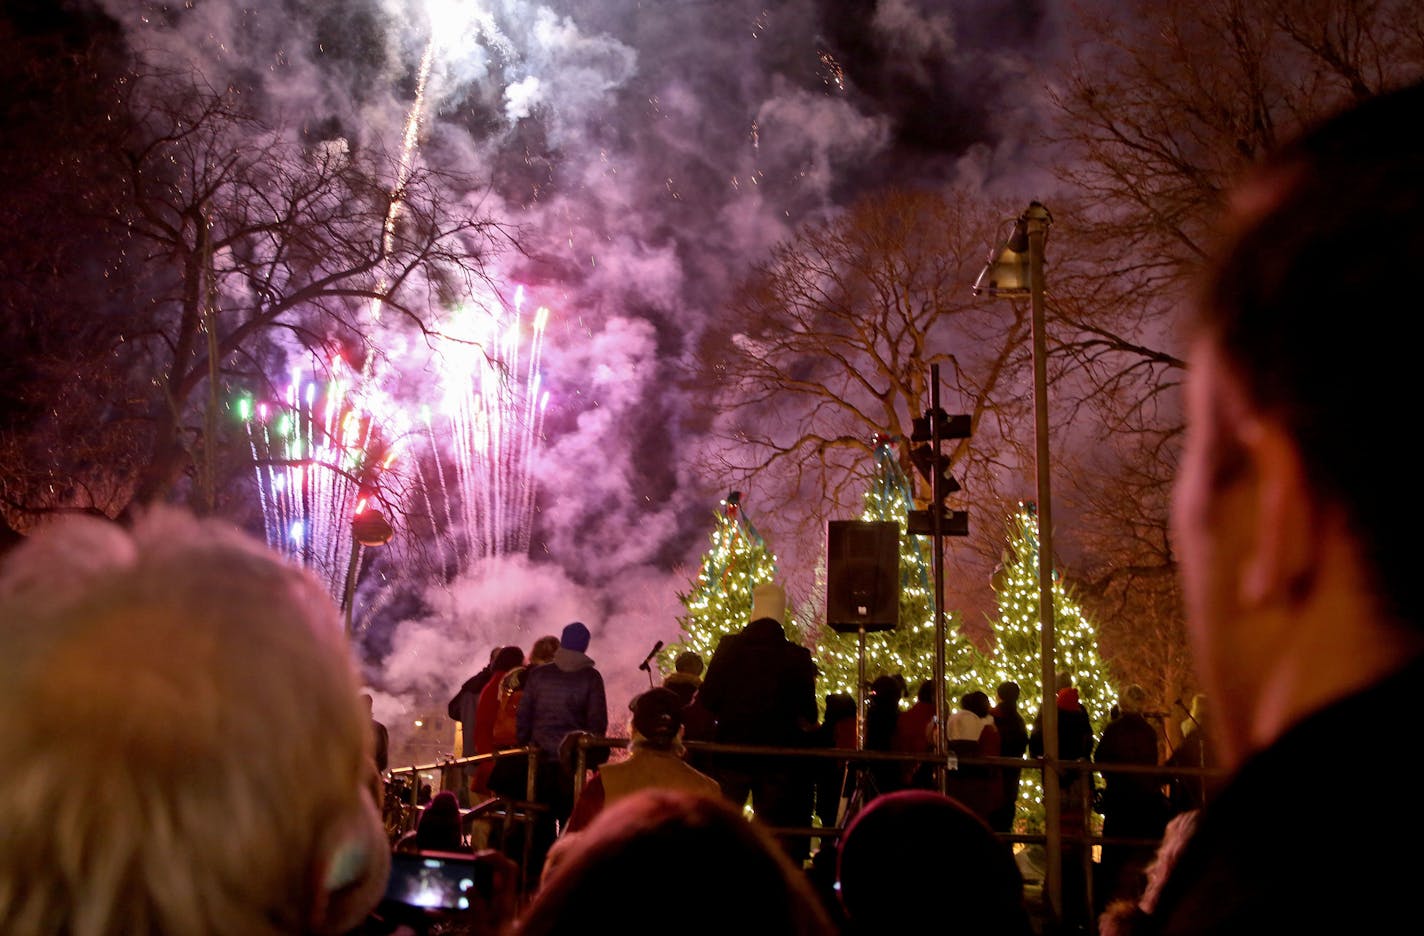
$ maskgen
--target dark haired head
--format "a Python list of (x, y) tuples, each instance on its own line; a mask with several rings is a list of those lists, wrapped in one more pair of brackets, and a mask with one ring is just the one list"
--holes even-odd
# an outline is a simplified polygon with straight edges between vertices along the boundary
[(990, 701), (984, 692), (976, 690), (965, 695), (961, 701), (961, 708), (982, 718), (989, 716), (991, 709)]
[(522, 650), (516, 646), (501, 647), (492, 664), (494, 670), (507, 672), (524, 665), (524, 655)]
[(671, 748), (677, 740), (682, 724), (681, 710), (685, 704), (676, 692), (664, 686), (650, 689), (634, 698), (630, 704), (632, 715), (632, 727), (644, 740), (648, 747), (663, 749)]
[(839, 693), (831, 693), (826, 696), (824, 719), (824, 723), (834, 723), (843, 719), (856, 717), (857, 705), (855, 698), (849, 694)]
[(1424, 621), (1408, 537), (1420, 519), (1415, 499), (1400, 495), (1414, 485), (1412, 460), (1389, 448), (1400, 437), (1399, 406), (1417, 397), (1417, 350), (1424, 341), (1424, 318), (1403, 307), (1415, 301), (1404, 281), (1424, 260), (1424, 133), (1424, 84), (1374, 98), (1320, 125), (1274, 155), (1237, 194), (1219, 257), (1209, 271), (1198, 303), (1200, 331), (1222, 354), (1256, 407), (1279, 422), (1298, 444), (1311, 488), (1324, 500), (1345, 510), (1388, 610), (1403, 620)]
[(1023, 897), (1023, 881), (1009, 846), (998, 839), (986, 824), (955, 799), (930, 791), (902, 791), (878, 796), (851, 821), (842, 837), (838, 862), (840, 896), (854, 932), (927, 932), (1024, 936), (1032, 932)]
[(605, 904), (610, 895), (632, 892), (635, 896), (635, 916), (625, 918), (618, 928), (644, 933), (667, 928), (690, 933), (756, 932), (786, 934), (829, 934), (833, 930), (805, 876), (793, 866), (769, 835), (721, 798), (666, 790), (644, 790), (614, 802), (561, 850), (560, 858), (515, 929), (522, 936), (566, 932), (574, 920), (587, 920), (591, 909)]

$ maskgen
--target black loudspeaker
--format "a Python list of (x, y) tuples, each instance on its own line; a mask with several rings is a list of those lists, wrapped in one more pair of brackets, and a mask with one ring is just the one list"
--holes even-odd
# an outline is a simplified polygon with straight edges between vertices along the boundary
[(827, 588), (826, 614), (827, 625), (839, 632), (881, 631), (894, 629), (898, 623), (900, 596), (899, 545), (900, 526), (896, 522), (846, 521), (829, 521), (828, 526)]

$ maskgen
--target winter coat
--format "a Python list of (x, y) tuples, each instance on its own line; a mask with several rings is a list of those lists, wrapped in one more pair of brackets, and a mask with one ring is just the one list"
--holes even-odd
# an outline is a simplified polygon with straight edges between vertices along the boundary
[[(1098, 744), (1094, 759), (1099, 763), (1154, 765), (1158, 763), (1158, 739), (1156, 731), (1143, 715), (1135, 712), (1125, 712), (1107, 725)], [(1131, 773), (1114, 773), (1110, 771), (1104, 773), (1105, 792), (1102, 803), (1102, 811), (1106, 816), (1116, 812), (1135, 813), (1150, 812), (1154, 818), (1155, 834), (1159, 834), (1166, 821), (1165, 799), (1161, 790), (1163, 780), (1160, 776)]]
[(780, 623), (771, 618), (762, 618), (748, 624), (742, 631), (722, 637), (708, 666), (697, 699), (718, 719), (717, 741), (724, 743), (793, 746), (802, 743), (808, 730), (816, 724), (818, 713), (815, 692), (816, 668), (808, 650), (788, 640)]
[[(1147, 931), (1179, 936), (1195, 934), (1320, 933), (1393, 933), (1410, 931), (1416, 918), (1420, 863), (1417, 844), (1424, 839), (1424, 813), (1411, 803), (1409, 785), (1397, 768), (1354, 766), (1327, 760), (1347, 737), (1353, 750), (1380, 752), (1398, 749), (1401, 717), (1417, 709), (1420, 685), (1424, 685), (1424, 658), (1417, 658), (1397, 673), (1299, 720), (1269, 746), (1252, 754), (1204, 809), (1160, 891)], [(1319, 779), (1325, 771), (1349, 772), (1348, 798), (1322, 798)]]
[(518, 740), (521, 745), (532, 743), (539, 747), (541, 761), (557, 761), (561, 743), (567, 734), (574, 731), (587, 731), (598, 736), (606, 733), (608, 720), (604, 681), (591, 659), (583, 653), (560, 647), (553, 662), (530, 670), (517, 715)]
[(479, 699), (484, 687), (491, 679), (494, 673), (492, 665), (488, 665), (466, 681), (447, 705), (447, 713), (451, 720), (460, 723), (462, 731), (462, 745), (461, 756), (473, 756), (476, 752), (476, 727)]
[(1002, 755), (1008, 757), (1022, 757), (1027, 749), (1029, 736), (1027, 726), (1022, 716), (1016, 708), (1006, 703), (1002, 702), (991, 710), (1000, 738)]

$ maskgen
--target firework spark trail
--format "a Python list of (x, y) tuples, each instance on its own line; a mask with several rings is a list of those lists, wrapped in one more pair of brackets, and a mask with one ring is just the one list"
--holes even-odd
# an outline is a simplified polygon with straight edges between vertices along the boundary
[(534, 452), (542, 427), (548, 396), (542, 389), (541, 357), (549, 310), (541, 307), (535, 315), (532, 328), (526, 328), (520, 309), (522, 290), (516, 295), (515, 312), (509, 319), (465, 309), (452, 324), (463, 353), (446, 356), (446, 414), (449, 424), (448, 436), (453, 456), (461, 519), (465, 526), (464, 551), (468, 561), (527, 552), (531, 537), (535, 489), (532, 474)]
[[(413, 172), (425, 102), (426, 88), (434, 58), (436, 39), (433, 33), (426, 45), (417, 74), (415, 97), (409, 110), (403, 127), (401, 149), (395, 182), (383, 227), (382, 246), (382, 258), (388, 258), (393, 249), (395, 230), (403, 201), (405, 188)], [(377, 284), (377, 294), (371, 304), (372, 321), (379, 323), (382, 317), (383, 296), (389, 286), (389, 278), (384, 273)], [(374, 355), (367, 358), (367, 370), (369, 371)]]
[[(523, 424), (527, 429), (522, 438), (521, 462), (532, 468), (533, 449), (542, 435), (544, 418), (549, 398), (548, 392), (542, 390), (542, 372), (539, 368), (542, 354), (544, 332), (550, 314), (548, 308), (541, 306), (536, 312), (530, 349), (531, 372), (527, 394), (527, 405)], [(520, 515), (531, 519), (524, 525), (519, 548), (523, 552), (528, 550), (535, 500), (535, 486), (530, 477), (525, 485), (524, 496), (520, 509)], [(529, 468), (525, 468), (525, 475), (529, 476)]]
[[(445, 521), (445, 529), (453, 529), (454, 519), (451, 512), (450, 495), (446, 480), (443, 462), (439, 456), (440, 447), (437, 443), (429, 406), (422, 406), (421, 413), (431, 451), (434, 455), (432, 459)], [(436, 523), (436, 514), (430, 495), (430, 486), (426, 479), (419, 459), (415, 461), (418, 486), (424, 499), (427, 514), (433, 527)], [(452, 557), (458, 560), (458, 551), (451, 542)], [(443, 552), (447, 537), (438, 537)]]

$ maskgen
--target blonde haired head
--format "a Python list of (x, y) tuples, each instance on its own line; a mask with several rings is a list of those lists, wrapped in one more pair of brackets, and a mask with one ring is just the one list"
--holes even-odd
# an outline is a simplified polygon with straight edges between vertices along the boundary
[(131, 530), (94, 518), (65, 518), (43, 529), (6, 558), (0, 573), (0, 800), (0, 929), (7, 933), (271, 933), (340, 931), (358, 923), (382, 893), (388, 856), (368, 781), (372, 767), (367, 719), (336, 610), (316, 581), (231, 527), (162, 508), (142, 517)]

